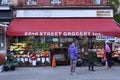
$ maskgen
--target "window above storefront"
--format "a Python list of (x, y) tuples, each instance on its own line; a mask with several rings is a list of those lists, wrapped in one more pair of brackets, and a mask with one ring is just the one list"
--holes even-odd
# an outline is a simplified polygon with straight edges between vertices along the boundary
[(96, 0), (96, 4), (102, 4), (102, 0)]
[(63, 2), (60, 0), (51, 0), (51, 4), (54, 5), (59, 5)]
[(29, 5), (36, 5), (37, 1), (38, 0), (26, 0), (26, 4)]
[(0, 0), (0, 4), (3, 5), (10, 5), (10, 0)]

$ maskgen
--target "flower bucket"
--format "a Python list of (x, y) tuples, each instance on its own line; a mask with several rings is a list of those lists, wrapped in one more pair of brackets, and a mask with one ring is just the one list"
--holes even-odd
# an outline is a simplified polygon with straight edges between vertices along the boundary
[(1, 65), (0, 68), (0, 72), (4, 71), (3, 70), (3, 65)]
[(36, 66), (36, 60), (32, 60), (32, 65), (35, 66)]
[(29, 63), (32, 63), (32, 61), (30, 57), (29, 59)]

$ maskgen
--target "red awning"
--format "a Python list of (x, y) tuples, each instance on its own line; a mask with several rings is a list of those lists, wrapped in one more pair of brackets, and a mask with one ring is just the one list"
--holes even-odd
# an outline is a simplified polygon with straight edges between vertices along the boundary
[(14, 36), (32, 36), (30, 35), (37, 36), (95, 36), (99, 35), (108, 36), (120, 36), (120, 29), (116, 23), (115, 23), (113, 19), (104, 19), (100, 18), (102, 19), (14, 19), (8, 28), (7, 33), (7, 35)]

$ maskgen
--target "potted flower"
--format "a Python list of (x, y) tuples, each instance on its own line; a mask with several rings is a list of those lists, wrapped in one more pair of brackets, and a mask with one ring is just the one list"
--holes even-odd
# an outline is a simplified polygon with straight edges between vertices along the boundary
[(32, 62), (33, 67), (34, 66), (36, 66), (36, 61), (37, 57), (35, 51), (34, 53), (30, 55), (30, 58)]
[(8, 56), (7, 54), (7, 59), (5, 61), (3, 69), (4, 67), (4, 71), (10, 71), (8, 70), (14, 71), (16, 66), (18, 63), (18, 62), (15, 55), (13, 54), (9, 54)]

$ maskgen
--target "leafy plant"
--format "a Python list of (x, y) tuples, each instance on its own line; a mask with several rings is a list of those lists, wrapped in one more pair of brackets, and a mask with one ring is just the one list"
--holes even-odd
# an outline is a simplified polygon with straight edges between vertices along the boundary
[(117, 8), (118, 8), (120, 4), (119, 0), (108, 0), (108, 4), (113, 8), (115, 14), (117, 12)]
[(49, 49), (49, 45), (47, 43), (44, 43), (40, 44), (40, 49), (43, 51), (48, 51)]
[(4, 64), (4, 70), (7, 71), (11, 69), (11, 71), (14, 66), (14, 69), (16, 65), (17, 67), (18, 62), (14, 54), (9, 54), (7, 57), (7, 58)]
[(120, 13), (116, 14), (114, 16), (115, 22), (116, 20), (119, 24), (120, 26)]

